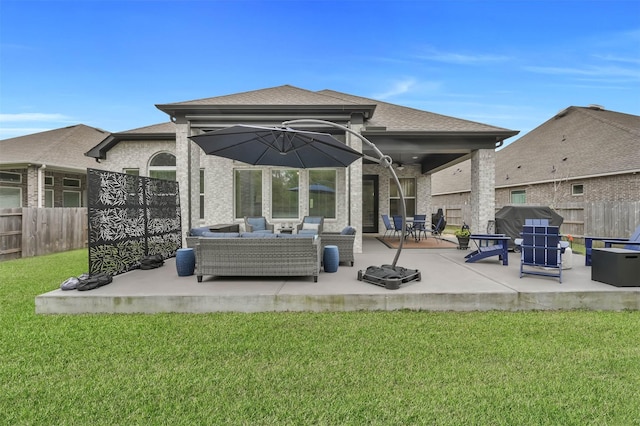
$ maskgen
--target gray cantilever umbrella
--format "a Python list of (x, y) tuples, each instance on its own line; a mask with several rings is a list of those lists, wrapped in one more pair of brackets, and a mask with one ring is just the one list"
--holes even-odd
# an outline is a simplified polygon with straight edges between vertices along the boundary
[(254, 165), (280, 166), (298, 168), (341, 167), (346, 167), (363, 155), (342, 143), (329, 134), (297, 130), (285, 127), (269, 127), (245, 125), (236, 125), (230, 127), (190, 137), (197, 144), (203, 149), (206, 154), (219, 156)]

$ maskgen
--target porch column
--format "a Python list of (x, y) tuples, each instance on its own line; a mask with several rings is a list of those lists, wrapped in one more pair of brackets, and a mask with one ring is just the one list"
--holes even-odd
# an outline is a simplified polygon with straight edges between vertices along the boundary
[[(362, 217), (363, 213), (362, 206), (363, 203), (362, 184), (363, 164), (362, 159), (358, 159), (349, 166), (346, 171), (347, 177), (347, 183), (348, 199), (350, 211), (350, 224), (359, 231), (355, 235), (354, 245), (354, 253), (362, 253)], [(347, 145), (359, 152), (362, 152), (362, 142), (359, 138), (347, 133), (346, 138)], [(354, 124), (352, 120), (350, 129), (360, 134), (363, 124)]]
[(482, 149), (471, 152), (471, 202), (472, 216), (470, 226), (472, 233), (486, 233), (488, 221), (494, 219), (495, 215), (495, 149)]
[(186, 242), (186, 235), (190, 228), (198, 224), (199, 212), (199, 185), (194, 185), (194, 182), (199, 183), (199, 151), (195, 153), (194, 146), (199, 149), (188, 137), (190, 134), (190, 126), (188, 121), (182, 117), (178, 117), (175, 122), (176, 126), (176, 144), (175, 148), (176, 162), (176, 179), (179, 185), (182, 229), (183, 246)]

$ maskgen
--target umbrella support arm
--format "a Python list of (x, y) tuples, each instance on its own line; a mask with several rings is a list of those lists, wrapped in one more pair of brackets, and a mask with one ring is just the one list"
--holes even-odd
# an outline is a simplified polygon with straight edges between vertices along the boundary
[(400, 197), (400, 203), (402, 219), (402, 231), (399, 246), (391, 266), (395, 268), (403, 247), (404, 239), (404, 234), (406, 227), (406, 205), (403, 191), (397, 175), (392, 166), (392, 160), (390, 156), (384, 154), (378, 149), (376, 145), (360, 134), (349, 128), (333, 122), (315, 119), (298, 119), (283, 122), (282, 125), (286, 126), (298, 124), (322, 124), (337, 128), (358, 138), (373, 150), (379, 157), (378, 162), (388, 169), (392, 176), (397, 186)]

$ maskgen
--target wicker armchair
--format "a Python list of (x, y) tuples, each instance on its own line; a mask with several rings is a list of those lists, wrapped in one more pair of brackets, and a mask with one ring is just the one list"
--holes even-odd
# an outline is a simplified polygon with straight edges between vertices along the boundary
[(274, 225), (267, 222), (266, 218), (262, 216), (258, 217), (246, 217), (245, 215), (244, 219), (246, 232), (251, 232), (274, 233)]
[(334, 245), (338, 247), (339, 257), (339, 263), (347, 263), (351, 266), (354, 266), (355, 259), (354, 254), (355, 228), (347, 227), (340, 233), (325, 232), (320, 235), (322, 249), (322, 253), (324, 253), (324, 247), (328, 245)]
[(322, 234), (323, 229), (324, 217), (320, 216), (304, 216), (302, 223), (297, 225), (297, 234), (306, 233), (316, 234), (318, 235)]

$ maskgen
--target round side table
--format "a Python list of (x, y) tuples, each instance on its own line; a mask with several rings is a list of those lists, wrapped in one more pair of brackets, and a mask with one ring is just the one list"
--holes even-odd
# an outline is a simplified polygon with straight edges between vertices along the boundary
[(195, 264), (195, 254), (193, 248), (183, 248), (177, 250), (176, 255), (176, 267), (178, 276), (189, 276), (194, 274)]
[(339, 253), (337, 245), (328, 245), (324, 247), (323, 255), (323, 259), (324, 271), (332, 273), (337, 272), (339, 263)]

